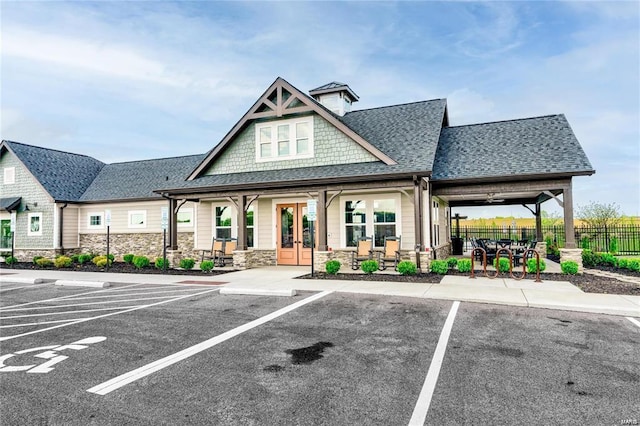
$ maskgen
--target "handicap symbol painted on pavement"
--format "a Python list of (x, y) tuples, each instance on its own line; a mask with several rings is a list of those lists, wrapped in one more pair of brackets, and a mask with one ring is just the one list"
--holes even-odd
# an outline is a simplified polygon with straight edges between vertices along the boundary
[[(54, 345), (38, 347), (19, 351), (11, 354), (0, 356), (0, 372), (10, 372), (25, 371), (28, 373), (47, 373), (53, 370), (54, 365), (70, 357), (58, 354), (61, 351), (70, 349), (75, 350), (87, 349), (87, 345), (104, 341), (107, 337), (99, 336), (95, 336), (87, 338), (65, 345)], [(15, 356), (34, 352), (41, 352), (34, 355), (34, 357), (48, 360), (46, 363), (39, 364), (11, 366), (7, 366), (4, 361)]]

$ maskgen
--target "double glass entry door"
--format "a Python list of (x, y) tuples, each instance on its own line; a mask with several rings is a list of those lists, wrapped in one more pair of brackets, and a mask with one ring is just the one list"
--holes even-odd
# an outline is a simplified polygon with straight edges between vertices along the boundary
[(278, 204), (276, 209), (277, 217), (277, 261), (279, 265), (311, 265), (311, 243), (310, 222), (308, 218), (307, 206), (306, 203), (293, 203), (289, 204)]

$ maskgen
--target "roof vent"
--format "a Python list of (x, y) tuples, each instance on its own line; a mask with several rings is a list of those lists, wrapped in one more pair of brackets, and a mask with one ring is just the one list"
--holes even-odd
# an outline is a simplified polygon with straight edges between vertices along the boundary
[(357, 102), (360, 98), (346, 84), (335, 81), (311, 90), (308, 94), (325, 107), (338, 115), (342, 116), (346, 113), (351, 111), (351, 106), (353, 102)]

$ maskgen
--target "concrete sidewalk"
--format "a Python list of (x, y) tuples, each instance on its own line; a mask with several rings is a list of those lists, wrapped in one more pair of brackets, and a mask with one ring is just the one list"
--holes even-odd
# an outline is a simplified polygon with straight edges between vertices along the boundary
[(517, 280), (501, 278), (491, 279), (483, 277), (475, 278), (445, 275), (440, 284), (420, 283), (405, 283), (381, 281), (314, 280), (295, 278), (310, 273), (309, 267), (293, 267), (279, 266), (252, 269), (213, 276), (204, 276), (194, 271), (194, 275), (174, 275), (99, 273), (64, 271), (14, 270), (3, 268), (0, 272), (0, 283), (7, 282), (33, 283), (38, 282), (53, 282), (57, 280), (116, 283), (177, 284), (185, 280), (192, 284), (200, 282), (204, 285), (214, 282), (224, 282), (226, 288), (233, 289), (235, 293), (258, 294), (286, 294), (292, 290), (305, 291), (328, 291), (375, 294), (508, 305), (640, 317), (640, 296), (632, 296), (586, 293), (567, 281), (546, 281), (538, 284), (531, 280)]

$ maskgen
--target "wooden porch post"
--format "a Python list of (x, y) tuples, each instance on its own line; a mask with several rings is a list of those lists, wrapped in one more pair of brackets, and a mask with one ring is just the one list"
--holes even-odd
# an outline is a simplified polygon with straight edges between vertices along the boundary
[(540, 242), (543, 241), (542, 226), (541, 207), (540, 203), (536, 202), (535, 207), (535, 212), (536, 234), (536, 241)]
[(564, 216), (565, 238), (565, 248), (570, 249), (575, 249), (576, 247), (574, 225), (573, 210), (572, 189), (572, 185), (571, 180), (566, 188), (563, 189), (563, 198)]
[(317, 217), (317, 226), (316, 230), (317, 240), (317, 251), (328, 251), (327, 240), (327, 229), (326, 198), (327, 190), (318, 190)]
[(178, 243), (177, 220), (177, 200), (172, 198), (169, 201), (169, 237), (168, 248), (171, 250), (178, 250)]
[(239, 195), (237, 205), (237, 222), (238, 226), (237, 243), (237, 250), (247, 250), (247, 221), (246, 217), (247, 203), (247, 195)]
[(423, 228), (423, 198), (421, 180), (414, 176), (414, 215), (415, 237), (416, 264), (419, 271), (421, 267), (420, 262), (420, 252), (424, 249)]

